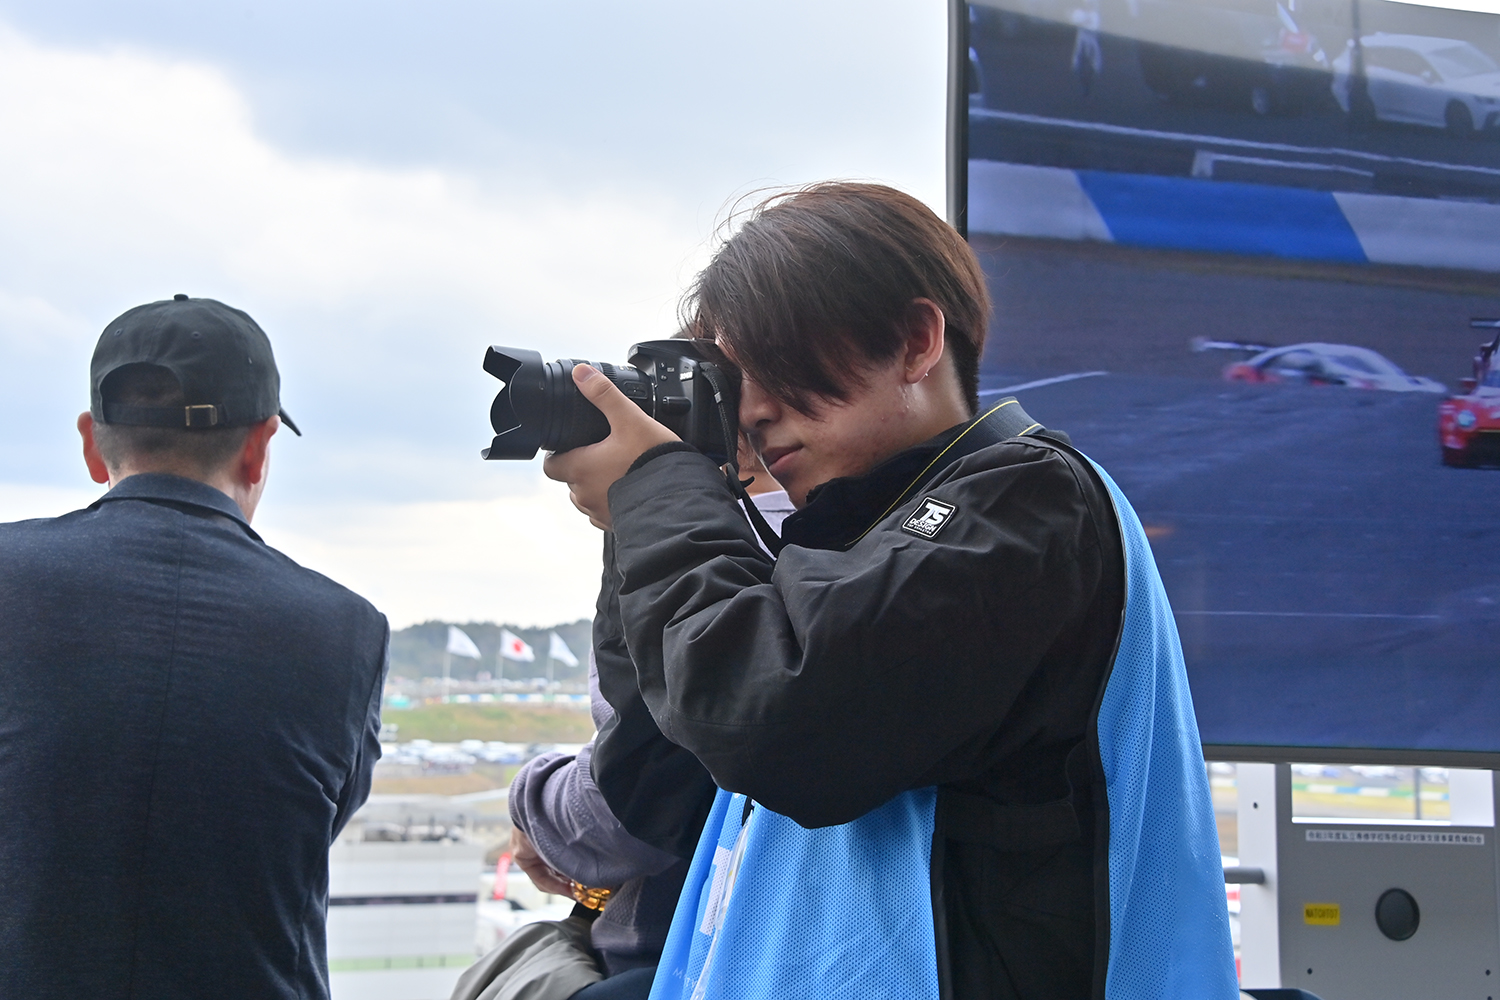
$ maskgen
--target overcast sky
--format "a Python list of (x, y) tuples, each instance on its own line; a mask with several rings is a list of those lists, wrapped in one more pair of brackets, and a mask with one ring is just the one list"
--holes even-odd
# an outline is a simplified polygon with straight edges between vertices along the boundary
[(63, 513), (99, 496), (81, 462), (73, 420), (88, 405), (87, 362), (100, 329), (126, 307), (180, 293), (218, 298), (249, 311), (270, 334), (283, 376), (283, 403), (307, 436), (278, 435), (269, 489), (256, 524), (271, 544), (371, 598), (398, 627), (432, 617), (546, 624), (592, 615), (600, 538), (534, 463), (481, 463), (494, 382), (478, 366), (487, 343), (531, 346), (546, 355), (621, 360), (630, 342), (672, 333), (679, 293), (706, 257), (716, 223), (730, 199), (760, 187), (835, 177), (886, 180), (942, 209), (946, 4), (940, 0), (762, 0), (752, 3), (469, 0), (412, 2), (0, 0), (0, 420), (0, 520)]

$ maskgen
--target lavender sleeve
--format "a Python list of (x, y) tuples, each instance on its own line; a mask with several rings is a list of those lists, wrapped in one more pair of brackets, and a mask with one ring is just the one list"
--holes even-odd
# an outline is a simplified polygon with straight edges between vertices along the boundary
[[(590, 764), (593, 747), (592, 740), (575, 756), (557, 753), (543, 754), (528, 762), (515, 776), (508, 796), (511, 820), (525, 833), (548, 864), (562, 874), (587, 886), (616, 887), (632, 879), (661, 874), (679, 859), (632, 837), (617, 820), (593, 781)], [(756, 495), (753, 500), (775, 530), (794, 509), (783, 490)], [(591, 711), (596, 729), (602, 729), (614, 713), (599, 691), (596, 663), (591, 649), (589, 674)]]
[[(587, 886), (615, 887), (633, 879), (662, 873), (679, 859), (632, 837), (617, 820), (593, 781), (590, 765), (593, 744), (591, 740), (576, 756), (558, 753), (541, 754), (524, 765), (513, 780), (508, 798), (512, 822), (524, 832), (550, 867)], [(598, 691), (596, 668), (590, 653), (590, 682), (591, 710), (597, 728), (606, 723), (613, 712)]]

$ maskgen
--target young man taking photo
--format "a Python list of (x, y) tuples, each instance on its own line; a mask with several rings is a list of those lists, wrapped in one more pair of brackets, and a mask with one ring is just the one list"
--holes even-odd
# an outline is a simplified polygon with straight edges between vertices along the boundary
[[(611, 421), (605, 441), (547, 458), (546, 474), (569, 484), (574, 505), (613, 534), (619, 611), (640, 697), (666, 740), (692, 751), (720, 787), (652, 994), (663, 996), (1058, 998), (1102, 996), (1111, 954), (1105, 773), (1092, 729), (1126, 612), (1126, 566), (1121, 529), (1106, 481), (1065, 439), (1025, 417), (1014, 399), (978, 410), (978, 365), (990, 314), (983, 274), (968, 244), (917, 200), (880, 185), (826, 183), (767, 199), (717, 252), (689, 297), (694, 335), (712, 339), (741, 372), (740, 426), (798, 510), (784, 522), (779, 558), (765, 558), (720, 472), (585, 365), (573, 369), (578, 387)], [(1188, 853), (1214, 851), (1200, 756), (1198, 784), (1169, 790), (1194, 818)], [(1220, 913), (1204, 962), (1217, 993), (1233, 986), (1226, 919)], [(640, 779), (607, 771), (609, 734), (602, 734), (593, 767), (602, 791)], [(1222, 884), (1206, 893), (1195, 881), (1203, 907), (1223, 909)]]

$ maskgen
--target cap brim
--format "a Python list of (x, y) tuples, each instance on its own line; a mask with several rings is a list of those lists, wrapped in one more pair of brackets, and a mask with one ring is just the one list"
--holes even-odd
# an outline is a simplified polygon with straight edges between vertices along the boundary
[(298, 436), (302, 436), (302, 433), (294, 422), (289, 416), (283, 408), (278, 413), (281, 423), (288, 427), (292, 432)]

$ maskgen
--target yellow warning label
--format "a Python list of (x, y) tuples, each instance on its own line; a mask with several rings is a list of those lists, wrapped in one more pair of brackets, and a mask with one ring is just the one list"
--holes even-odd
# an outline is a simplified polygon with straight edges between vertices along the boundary
[(1304, 908), (1304, 922), (1309, 925), (1330, 926), (1338, 926), (1340, 922), (1340, 905), (1336, 903), (1305, 903)]

